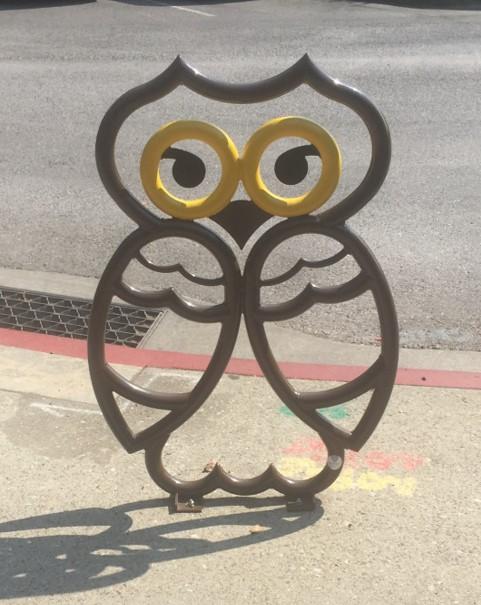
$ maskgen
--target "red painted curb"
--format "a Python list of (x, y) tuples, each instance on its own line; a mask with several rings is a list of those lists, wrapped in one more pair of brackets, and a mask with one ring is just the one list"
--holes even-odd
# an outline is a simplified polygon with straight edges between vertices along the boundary
[[(110, 363), (138, 366), (147, 366), (160, 368), (204, 371), (211, 357), (206, 355), (144, 349), (134, 349), (123, 346), (106, 344), (106, 355)], [(84, 359), (88, 358), (86, 341), (67, 338), (20, 331), (0, 328), (0, 345)], [(396, 385), (481, 390), (481, 372), (473, 372), (400, 368), (397, 374)], [(308, 363), (280, 362), (280, 367), (287, 379), (321, 380), (340, 382), (348, 382), (364, 371), (366, 366), (329, 365)], [(232, 358), (226, 369), (226, 373), (250, 376), (263, 376), (262, 371), (255, 360)]]

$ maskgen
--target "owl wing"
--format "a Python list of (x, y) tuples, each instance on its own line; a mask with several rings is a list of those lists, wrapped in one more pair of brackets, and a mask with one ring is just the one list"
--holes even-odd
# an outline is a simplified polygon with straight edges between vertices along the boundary
[[(152, 437), (166, 435), (186, 421), (203, 403), (213, 390), (223, 373), (231, 356), (239, 328), (241, 303), (239, 297), (241, 274), (232, 251), (220, 238), (197, 223), (169, 219), (162, 222), (155, 231), (137, 230), (124, 240), (109, 262), (99, 283), (93, 304), (89, 327), (89, 339), (88, 344), (90, 373), (97, 400), (111, 429), (128, 452), (136, 451), (145, 447)], [(195, 322), (210, 323), (217, 322), (222, 326), (211, 358), (195, 387), (187, 393), (161, 393), (141, 387), (122, 376), (107, 363), (104, 336), (108, 310), (114, 296), (130, 304), (154, 309), (167, 308), (182, 317)], [(217, 259), (223, 274), (216, 278), (198, 277), (186, 270), (182, 264), (162, 266), (148, 261), (141, 249), (154, 241), (169, 238), (187, 238), (203, 246)], [(145, 267), (157, 273), (178, 273), (188, 280), (201, 285), (222, 285), (224, 289), (224, 299), (220, 304), (200, 305), (187, 300), (173, 288), (151, 291), (136, 288), (126, 282), (124, 273), (132, 259), (136, 259)], [(143, 406), (168, 411), (167, 415), (154, 424), (136, 434), (130, 429), (114, 397), (114, 393)]]
[[(383, 413), (393, 386), (397, 367), (398, 351), (398, 339), (397, 324), (393, 301), (384, 275), (366, 245), (344, 225), (327, 226), (315, 216), (306, 216), (281, 222), (262, 235), (253, 247), (246, 262), (245, 273), (245, 294), (244, 309), (246, 325), (253, 350), (267, 379), (276, 393), (289, 408), (324, 439), (335, 439), (345, 447), (358, 450), (373, 432)], [(316, 304), (332, 304), (344, 302), (358, 297), (367, 292), (372, 293), (378, 315), (381, 332), (381, 349), (378, 358), (356, 378), (340, 386), (316, 392), (300, 392), (292, 387), (284, 375), (271, 349), (264, 323), (290, 319), (306, 311)], [(333, 265), (349, 255), (353, 257), (359, 268), (358, 274), (347, 282), (332, 287), (319, 287), (309, 282), (299, 294), (285, 302), (269, 305), (261, 305), (261, 287), (284, 283), (305, 267), (318, 268)], [(274, 278), (262, 279), (262, 270), (272, 251), (283, 241), (291, 237), (305, 234), (318, 234), (334, 239), (341, 246), (341, 250), (328, 258), (316, 261), (298, 260), (289, 270)], [(331, 422), (316, 411), (348, 402), (367, 392), (372, 393), (364, 414), (354, 429), (349, 431)]]

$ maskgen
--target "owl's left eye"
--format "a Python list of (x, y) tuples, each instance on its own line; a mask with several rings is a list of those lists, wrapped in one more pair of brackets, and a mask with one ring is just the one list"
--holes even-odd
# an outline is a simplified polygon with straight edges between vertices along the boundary
[(274, 168), (275, 174), (279, 181), (287, 185), (293, 186), (299, 184), (307, 177), (309, 170), (309, 164), (307, 160), (307, 156), (315, 156), (319, 157), (319, 153), (316, 147), (311, 144), (297, 146), (287, 150), (280, 154), (275, 161)]
[[(316, 210), (330, 198), (337, 186), (340, 177), (342, 164), (340, 151), (335, 140), (327, 131), (317, 124), (307, 119), (293, 116), (275, 118), (266, 123), (253, 134), (245, 145), (243, 156), (243, 181), (245, 189), (255, 203), (267, 213), (280, 216), (289, 217), (307, 214)], [(321, 158), (322, 170), (318, 171), (319, 176), (315, 179), (315, 183), (309, 183), (308, 191), (288, 197), (276, 194), (263, 179), (262, 173), (270, 174), (262, 169), (261, 162), (265, 152), (273, 145), (284, 139), (305, 139), (309, 144), (285, 150), (277, 158), (274, 170), (279, 181), (289, 185), (301, 183), (310, 172), (306, 157), (311, 154)], [(317, 153), (311, 153), (313, 146)]]
[(305, 139), (298, 137), (284, 137), (275, 141), (265, 149), (260, 161), (260, 177), (265, 185), (273, 195), (288, 198), (297, 198), (304, 195), (313, 189), (320, 178), (323, 165), (318, 151), (315, 146)]

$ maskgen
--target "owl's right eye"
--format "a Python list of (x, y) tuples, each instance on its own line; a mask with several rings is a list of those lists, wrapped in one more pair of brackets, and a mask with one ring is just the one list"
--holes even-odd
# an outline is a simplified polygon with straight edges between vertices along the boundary
[[(149, 140), (143, 151), (140, 164), (140, 172), (142, 184), (147, 195), (154, 204), (168, 215), (179, 219), (190, 220), (212, 216), (221, 211), (230, 201), (237, 188), (239, 177), (238, 152), (233, 142), (223, 130), (205, 122), (186, 120), (180, 120), (163, 125)], [(193, 141), (209, 147), (218, 157), (221, 168), (221, 176), (215, 189), (209, 193), (190, 199), (183, 195), (177, 196), (169, 189), (169, 185), (193, 188), (204, 182), (206, 169), (205, 164), (197, 154), (174, 146), (181, 141)], [(170, 176), (161, 171), (161, 160), (174, 159), (171, 173), (172, 179), (168, 182)]]
[(169, 147), (162, 155), (162, 160), (174, 160), (171, 168), (173, 177), (177, 184), (185, 188), (195, 188), (202, 184), (205, 178), (206, 172), (205, 164), (199, 156), (186, 150), (176, 147)]

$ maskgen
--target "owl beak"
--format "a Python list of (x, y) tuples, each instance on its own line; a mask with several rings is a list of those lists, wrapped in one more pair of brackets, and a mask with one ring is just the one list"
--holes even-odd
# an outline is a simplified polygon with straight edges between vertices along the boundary
[(228, 204), (222, 211), (215, 215), (209, 218), (213, 220), (229, 233), (241, 250), (253, 234), (261, 225), (273, 217), (273, 216), (265, 212), (249, 200), (235, 200)]

